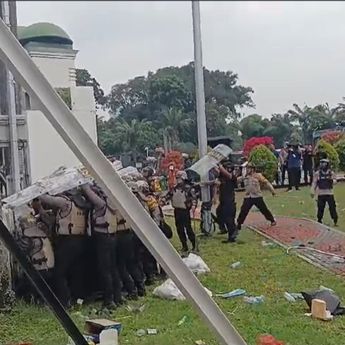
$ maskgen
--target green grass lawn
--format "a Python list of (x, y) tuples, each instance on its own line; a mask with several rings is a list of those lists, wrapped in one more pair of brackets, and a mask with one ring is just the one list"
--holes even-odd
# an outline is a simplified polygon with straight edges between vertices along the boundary
[[(245, 304), (241, 298), (226, 300), (214, 298), (225, 313), (250, 345), (254, 345), (257, 334), (270, 333), (289, 345), (344, 345), (345, 317), (340, 316), (328, 323), (313, 320), (303, 314), (308, 311), (304, 302), (290, 303), (283, 298), (284, 291), (296, 292), (317, 288), (320, 284), (333, 288), (345, 303), (345, 287), (344, 280), (332, 274), (316, 268), (292, 255), (288, 256), (279, 248), (268, 248), (261, 245), (262, 238), (249, 230), (242, 230), (240, 237), (246, 243), (242, 245), (230, 245), (221, 243), (222, 236), (216, 235), (211, 239), (201, 240), (201, 255), (211, 269), (211, 273), (200, 277), (202, 283), (214, 293), (231, 291), (236, 288), (244, 288), (251, 295), (264, 295), (266, 299), (264, 304), (254, 306)], [(138, 345), (193, 345), (196, 340), (202, 339), (209, 345), (219, 344), (213, 335), (202, 322), (187, 302), (166, 301), (155, 298), (148, 292), (148, 297), (140, 303), (146, 303), (146, 308), (143, 313), (133, 314), (123, 308), (115, 313), (113, 318), (122, 322), (124, 328), (120, 338), (121, 344)], [(67, 336), (52, 315), (46, 308), (18, 304), (12, 313), (0, 315), (0, 345), (10, 344), (19, 341), (32, 341), (34, 345), (66, 345)], [(276, 215), (286, 215), (300, 217), (314, 218), (315, 210), (315, 202), (309, 197), (309, 189), (306, 188), (299, 192), (286, 193), (281, 190), (276, 198), (267, 197), (267, 201)], [(339, 184), (336, 188), (339, 216), (339, 229), (345, 230), (344, 212), (345, 208), (345, 184)], [(157, 328), (159, 333), (153, 336), (136, 337), (136, 331), (142, 328)], [(74, 320), (82, 327), (85, 319), (72, 313)], [(242, 266), (238, 269), (229, 269), (230, 264), (241, 260)], [(93, 306), (85, 306), (81, 312), (87, 316)], [(187, 316), (187, 321), (179, 327), (178, 322), (183, 316)], [(325, 222), (329, 222), (328, 213)], [(174, 243), (178, 245), (176, 237)]]

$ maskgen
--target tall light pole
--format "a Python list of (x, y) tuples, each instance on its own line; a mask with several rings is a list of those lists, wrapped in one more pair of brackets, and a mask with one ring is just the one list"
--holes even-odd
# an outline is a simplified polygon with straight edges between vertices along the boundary
[[(205, 107), (204, 77), (203, 72), (202, 51), (201, 32), (200, 7), (199, 1), (192, 1), (193, 31), (194, 53), (195, 89), (195, 93), (197, 116), (198, 139), (199, 153), (199, 159), (207, 154), (207, 132)], [(201, 187), (202, 210), (201, 213), (202, 228), (201, 229), (204, 234), (209, 235), (211, 232), (212, 225), (211, 212), (210, 188), (207, 184), (209, 178), (208, 174), (205, 176), (200, 176), (202, 182), (206, 184)]]

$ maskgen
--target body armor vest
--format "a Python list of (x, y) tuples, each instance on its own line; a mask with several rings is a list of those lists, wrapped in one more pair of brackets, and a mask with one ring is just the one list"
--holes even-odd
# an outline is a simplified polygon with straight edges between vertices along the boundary
[(25, 248), (30, 259), (36, 270), (45, 270), (54, 268), (55, 262), (54, 253), (52, 245), (49, 239), (46, 234), (41, 227), (45, 227), (44, 223), (39, 222), (31, 227), (23, 229), (22, 242), (26, 243), (22, 245), (27, 247)]
[(328, 169), (327, 171), (320, 170), (319, 173), (319, 178), (317, 184), (318, 188), (321, 189), (332, 189), (333, 187), (333, 182), (332, 171)]
[(70, 204), (70, 208), (67, 215), (63, 215), (63, 213), (60, 209), (57, 215), (57, 235), (84, 235), (86, 232), (87, 221), (86, 220), (86, 211), (79, 208), (73, 202), (69, 200)]

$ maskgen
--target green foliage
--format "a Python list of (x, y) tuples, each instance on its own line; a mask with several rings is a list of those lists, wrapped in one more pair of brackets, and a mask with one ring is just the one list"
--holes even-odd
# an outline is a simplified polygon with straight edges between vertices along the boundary
[(88, 70), (84, 69), (76, 69), (76, 85), (79, 86), (89, 86), (93, 87), (94, 97), (97, 105), (104, 105), (106, 101), (105, 94), (103, 90), (97, 80), (93, 77), (91, 75)]
[(71, 94), (70, 88), (55, 88), (55, 90), (61, 98), (69, 108), (70, 109), (72, 109), (72, 105)]
[[(150, 121), (155, 129), (162, 132), (166, 138), (169, 146), (174, 146), (179, 142), (189, 142), (197, 145), (196, 112), (194, 98), (194, 67), (191, 62), (188, 66), (176, 67), (169, 67), (160, 69), (154, 73), (150, 72), (147, 76), (137, 77), (123, 84), (117, 84), (113, 86), (110, 93), (107, 97), (107, 105), (112, 115), (117, 116), (127, 121), (135, 119), (139, 121), (144, 120)], [(231, 132), (238, 138), (238, 134), (233, 132), (233, 124), (240, 116), (237, 109), (246, 106), (254, 106), (251, 97), (252, 89), (237, 85), (238, 76), (232, 72), (210, 71), (204, 68), (207, 123), (208, 136), (226, 135), (230, 131), (228, 122), (232, 122)]]
[(326, 140), (320, 139), (322, 140), (319, 140), (315, 148), (315, 163), (316, 167), (320, 165), (319, 164), (320, 159), (325, 158), (329, 159), (332, 169), (336, 170), (339, 166), (339, 158), (338, 154), (336, 150), (332, 145), (325, 141)]
[(334, 147), (338, 154), (339, 160), (339, 168), (343, 171), (345, 171), (345, 139), (344, 139), (337, 142)]
[(272, 152), (264, 145), (260, 145), (258, 146), (252, 150), (249, 156), (249, 162), (254, 164), (257, 168), (270, 182), (274, 181), (276, 174), (278, 166), (278, 162), (276, 158)]
[(111, 155), (115, 153), (132, 153), (135, 161), (138, 154), (144, 151), (146, 147), (153, 148), (160, 144), (160, 136), (150, 122), (144, 120), (140, 121), (134, 119), (130, 121), (126, 121), (122, 119), (117, 118), (104, 121), (101, 118), (98, 122), (99, 144), (102, 151), (107, 155)]

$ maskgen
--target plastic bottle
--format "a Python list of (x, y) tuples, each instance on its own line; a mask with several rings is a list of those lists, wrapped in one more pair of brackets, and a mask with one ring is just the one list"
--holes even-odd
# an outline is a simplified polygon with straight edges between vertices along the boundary
[(105, 329), (107, 330), (103, 330), (100, 334), (100, 345), (118, 345), (118, 334), (116, 330), (114, 329)]

